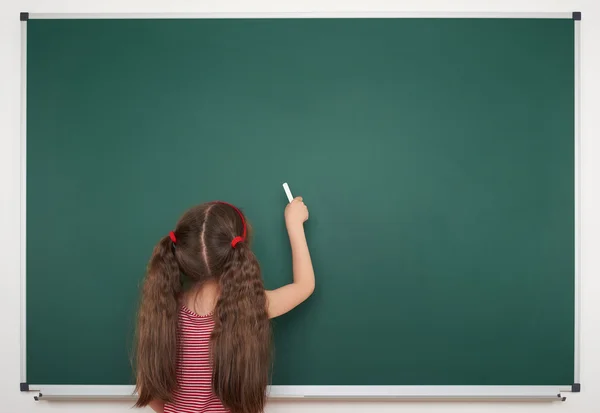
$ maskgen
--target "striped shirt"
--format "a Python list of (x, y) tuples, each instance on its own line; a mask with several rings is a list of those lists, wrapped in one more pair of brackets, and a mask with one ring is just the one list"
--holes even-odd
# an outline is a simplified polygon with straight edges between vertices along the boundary
[(164, 404), (164, 413), (228, 413), (229, 411), (223, 407), (222, 402), (213, 394), (211, 385), (212, 371), (210, 360), (210, 336), (214, 327), (214, 321), (212, 314), (200, 316), (190, 310), (183, 305), (179, 312), (179, 351), (177, 372), (178, 388), (173, 394), (173, 402)]

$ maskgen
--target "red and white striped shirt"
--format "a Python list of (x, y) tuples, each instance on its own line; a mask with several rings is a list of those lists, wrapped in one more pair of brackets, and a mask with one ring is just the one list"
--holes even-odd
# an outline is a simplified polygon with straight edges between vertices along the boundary
[(214, 320), (211, 314), (203, 316), (197, 315), (186, 307), (182, 306), (179, 312), (179, 344), (178, 369), (177, 373), (178, 387), (173, 394), (173, 402), (164, 404), (164, 413), (228, 413), (220, 401), (214, 394), (211, 386), (212, 370), (210, 360), (210, 337), (214, 327)]

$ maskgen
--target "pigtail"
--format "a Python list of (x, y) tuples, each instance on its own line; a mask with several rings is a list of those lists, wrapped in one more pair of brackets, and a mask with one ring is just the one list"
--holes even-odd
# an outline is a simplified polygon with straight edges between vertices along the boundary
[(211, 351), (213, 367), (212, 386), (215, 394), (232, 413), (263, 413), (266, 401), (266, 390), (269, 380), (271, 349), (271, 332), (267, 309), (267, 301), (258, 261), (246, 242), (241, 242), (231, 251), (231, 255), (225, 264), (223, 273), (219, 280), (220, 288), (220, 295), (214, 311), (215, 326), (211, 338)]
[(147, 272), (143, 283), (141, 303), (138, 314), (136, 360), (137, 374), (136, 389), (138, 396), (136, 407), (142, 407), (148, 405), (154, 398), (166, 402), (171, 401), (173, 392), (178, 384), (176, 375), (178, 347), (178, 302), (181, 290), (180, 272), (171, 240), (167, 235), (155, 247), (147, 268)]

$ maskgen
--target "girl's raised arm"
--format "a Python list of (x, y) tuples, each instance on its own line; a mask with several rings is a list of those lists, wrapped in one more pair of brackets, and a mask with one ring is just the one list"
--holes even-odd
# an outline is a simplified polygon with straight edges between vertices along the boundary
[(271, 291), (267, 291), (268, 312), (270, 319), (285, 314), (307, 299), (313, 293), (315, 286), (315, 279), (314, 272), (305, 234), (303, 225), (309, 216), (308, 210), (301, 197), (297, 197), (292, 202), (287, 205), (285, 212), (286, 225), (290, 241), (292, 253), (293, 271), (293, 283), (284, 286)]

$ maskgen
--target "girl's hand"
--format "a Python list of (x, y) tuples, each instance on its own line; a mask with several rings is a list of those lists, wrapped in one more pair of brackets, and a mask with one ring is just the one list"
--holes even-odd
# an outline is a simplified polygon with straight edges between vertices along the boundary
[(286, 206), (285, 211), (285, 218), (287, 226), (301, 225), (308, 220), (309, 216), (308, 209), (304, 203), (302, 197), (296, 197), (293, 201)]

